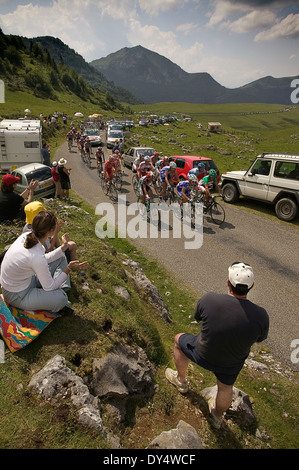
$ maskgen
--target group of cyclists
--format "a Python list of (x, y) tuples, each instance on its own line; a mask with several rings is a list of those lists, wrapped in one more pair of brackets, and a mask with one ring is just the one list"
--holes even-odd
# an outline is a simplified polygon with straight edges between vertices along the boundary
[[(203, 162), (199, 162), (197, 167), (190, 170), (186, 180), (180, 180), (176, 168), (176, 163), (165, 156), (160, 157), (159, 152), (155, 151), (152, 156), (140, 154), (134, 162), (133, 167), (137, 177), (139, 198), (140, 202), (144, 204), (147, 197), (152, 200), (154, 196), (153, 191), (160, 200), (166, 200), (167, 188), (175, 188), (180, 205), (189, 202), (194, 196), (202, 198), (204, 203), (208, 203), (211, 197), (210, 187), (214, 187), (221, 196), (221, 191), (216, 176), (216, 170), (213, 169), (207, 170)], [(100, 146), (96, 149), (95, 157), (99, 175), (103, 176), (106, 183), (112, 184), (114, 178), (119, 177), (122, 173), (122, 155), (119, 146), (118, 139), (116, 139), (112, 152), (106, 161), (102, 147)], [(92, 148), (88, 138), (83, 135), (73, 127), (67, 134), (67, 138), (68, 142), (77, 142), (78, 148), (81, 153), (92, 155)]]
[(156, 194), (161, 200), (165, 200), (167, 188), (174, 187), (179, 200), (180, 205), (189, 202), (194, 196), (199, 197), (200, 195), (206, 204), (211, 198), (210, 188), (214, 186), (221, 195), (221, 191), (218, 184), (216, 170), (212, 169), (207, 171), (204, 163), (200, 162), (197, 167), (190, 170), (186, 180), (180, 180), (176, 168), (176, 163), (172, 161), (166, 156), (159, 158), (159, 153), (156, 151), (152, 157), (140, 155), (135, 161), (133, 166), (136, 170), (137, 175), (140, 200), (144, 204), (146, 197), (153, 198), (153, 188)]

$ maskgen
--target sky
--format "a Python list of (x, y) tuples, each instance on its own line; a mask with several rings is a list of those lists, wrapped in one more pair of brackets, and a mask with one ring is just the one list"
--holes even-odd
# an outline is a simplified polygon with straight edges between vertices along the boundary
[(169, 59), (188, 73), (207, 72), (220, 84), (229, 88), (235, 88), (269, 75), (276, 78), (299, 76), (299, 1), (277, 0), (138, 0), (0, 0), (0, 27), (4, 33), (24, 36), (28, 38), (39, 36), (52, 36), (60, 39), (67, 45), (81, 55), (87, 62), (104, 57), (125, 47), (132, 47), (140, 45)]

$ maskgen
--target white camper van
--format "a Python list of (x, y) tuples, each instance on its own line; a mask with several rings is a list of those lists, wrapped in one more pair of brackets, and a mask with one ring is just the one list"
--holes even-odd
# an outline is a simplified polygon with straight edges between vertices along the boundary
[(0, 168), (1, 172), (10, 172), (16, 168), (31, 163), (42, 163), (42, 157), (41, 153), (42, 143), (42, 128), (40, 120), (13, 120), (5, 119), (0, 122)]

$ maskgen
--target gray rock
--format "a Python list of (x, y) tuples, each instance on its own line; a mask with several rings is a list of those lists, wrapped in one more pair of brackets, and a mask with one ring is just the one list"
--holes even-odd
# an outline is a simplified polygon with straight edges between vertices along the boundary
[(54, 399), (62, 399), (66, 397), (70, 397), (72, 403), (78, 412), (78, 419), (80, 423), (93, 429), (103, 432), (102, 420), (98, 406), (98, 399), (91, 395), (88, 388), (83, 382), (83, 380), (79, 377), (70, 369), (66, 365), (65, 359), (59, 355), (54, 356), (45, 366), (45, 367), (33, 376), (29, 384), (28, 388), (33, 390), (41, 397), (50, 401)]
[(245, 363), (248, 367), (249, 368), (262, 371), (269, 370), (269, 368), (267, 365), (260, 362), (256, 361), (252, 359), (246, 359)]
[[(227, 410), (226, 414), (236, 416), (241, 420), (243, 425), (248, 426), (255, 422), (256, 418), (255, 418), (249, 396), (247, 394), (235, 387), (233, 387), (233, 397), (231, 407)], [(217, 392), (217, 386), (204, 388), (200, 393), (207, 402), (211, 400), (215, 400)]]
[(122, 263), (134, 270), (134, 274), (126, 270), (125, 272), (128, 278), (133, 280), (138, 291), (142, 297), (152, 305), (159, 314), (163, 320), (167, 322), (171, 322), (172, 320), (170, 312), (158, 290), (144, 274), (142, 269), (140, 265), (129, 258)]
[(180, 420), (176, 428), (169, 431), (164, 431), (158, 436), (149, 444), (148, 449), (202, 449), (204, 448), (200, 439), (195, 429), (190, 425), (182, 420)]
[(121, 297), (125, 298), (126, 300), (130, 300), (130, 295), (128, 291), (124, 287), (120, 286), (114, 286), (114, 292)]
[(154, 370), (145, 353), (141, 348), (133, 348), (126, 346), (118, 346), (110, 353), (100, 359), (94, 359), (93, 364), (93, 378), (92, 382), (93, 392), (96, 396), (102, 397), (119, 398), (126, 398), (130, 395), (140, 397), (149, 397), (153, 395), (155, 391), (155, 384), (153, 379), (154, 375)]

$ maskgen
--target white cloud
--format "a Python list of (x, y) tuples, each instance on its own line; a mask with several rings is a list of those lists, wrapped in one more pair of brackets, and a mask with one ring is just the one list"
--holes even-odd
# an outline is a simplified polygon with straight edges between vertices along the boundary
[(187, 35), (192, 32), (196, 32), (200, 31), (200, 30), (199, 26), (195, 23), (183, 23), (185, 24), (181, 24), (176, 27), (176, 31), (181, 32), (185, 35)]
[(139, 2), (140, 8), (148, 14), (152, 16), (154, 16), (162, 12), (173, 10), (180, 8), (186, 3), (190, 0), (139, 0)]
[(269, 10), (254, 10), (232, 22), (227, 22), (223, 23), (223, 27), (227, 28), (232, 32), (240, 34), (241, 33), (245, 33), (249, 32), (253, 30), (267, 27), (271, 26), (275, 24), (276, 18), (275, 14)]
[(231, 3), (230, 1), (222, 0), (214, 0), (214, 10), (209, 12), (208, 16), (210, 17), (208, 24), (208, 26), (212, 27), (217, 25), (225, 20), (231, 15), (237, 13), (247, 12), (252, 9), (247, 5), (236, 3)]
[(18, 5), (16, 9), (11, 13), (0, 15), (0, 23), (5, 33), (9, 33), (29, 37), (44, 36), (46, 35), (60, 38), (66, 44), (80, 54), (84, 56), (92, 51), (103, 47), (103, 43), (100, 36), (94, 37), (90, 24), (88, 16), (82, 15), (82, 9), (87, 11), (91, 3), (90, 0), (73, 0), (71, 10), (69, 0), (57, 0), (46, 6), (29, 3), (26, 5)]
[(276, 24), (271, 28), (265, 31), (262, 31), (256, 35), (254, 40), (257, 42), (260, 41), (266, 41), (278, 39), (283, 38), (295, 38), (299, 37), (299, 14), (289, 14), (288, 16)]
[(176, 64), (177, 64), (186, 71), (193, 72), (198, 72), (198, 61), (203, 49), (203, 45), (197, 41), (189, 48), (183, 48), (177, 41), (176, 34), (171, 31), (163, 31), (154, 25), (143, 25), (137, 20), (132, 19), (130, 23), (130, 30), (127, 34), (127, 38), (132, 46), (140, 45), (169, 59)]

